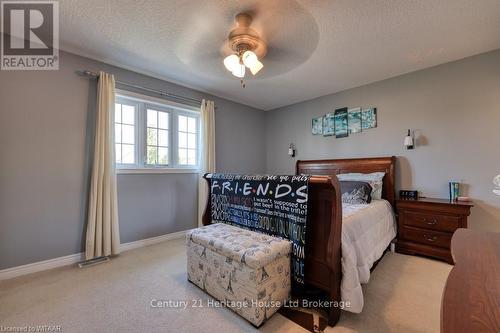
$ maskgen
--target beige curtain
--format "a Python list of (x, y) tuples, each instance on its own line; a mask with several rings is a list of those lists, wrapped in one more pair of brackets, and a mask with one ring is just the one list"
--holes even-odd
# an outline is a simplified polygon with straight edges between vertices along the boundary
[(98, 80), (96, 126), (94, 146), (94, 157), (91, 178), (91, 185), (89, 198), (88, 219), (85, 255), (87, 260), (99, 257), (118, 254), (120, 245), (117, 205), (117, 196), (115, 164), (114, 140), (113, 136), (115, 95), (115, 83), (114, 76), (101, 71)]
[(206, 173), (211, 173), (215, 172), (216, 165), (215, 162), (215, 110), (214, 103), (215, 102), (203, 99), (201, 106), (201, 129), (202, 149), (200, 159), (199, 195), (198, 196), (198, 225), (202, 227), (202, 216), (205, 209), (208, 196), (208, 187), (203, 175)]

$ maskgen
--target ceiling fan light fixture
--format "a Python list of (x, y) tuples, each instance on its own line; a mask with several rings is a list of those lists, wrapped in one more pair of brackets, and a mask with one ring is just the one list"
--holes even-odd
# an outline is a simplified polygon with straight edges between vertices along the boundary
[(234, 76), (240, 79), (243, 88), (245, 85), (243, 81), (246, 70), (247, 67), (254, 76), (264, 67), (262, 60), (267, 52), (267, 46), (265, 40), (260, 37), (258, 32), (250, 26), (252, 22), (252, 16), (247, 13), (239, 13), (235, 18), (237, 26), (230, 31), (229, 35), (224, 47), (223, 53), (225, 57), (223, 61), (225, 67)]
[(245, 65), (246, 66), (250, 68), (258, 59), (256, 55), (253, 51), (248, 50), (244, 52), (242, 56), (242, 60)]
[(245, 66), (249, 68), (252, 74), (255, 75), (263, 68), (263, 64), (258, 59), (255, 53), (251, 51), (245, 51), (242, 56), (242, 60)]
[(232, 72), (236, 70), (237, 70), (240, 65), (240, 61), (238, 56), (235, 54), (233, 54), (228, 56), (223, 60), (224, 65), (228, 71)]
[(257, 60), (254, 64), (250, 67), (249, 68), (252, 74), (255, 75), (264, 67), (262, 63), (261, 62)]
[(231, 72), (235, 77), (242, 78), (245, 76), (245, 65), (238, 63)]

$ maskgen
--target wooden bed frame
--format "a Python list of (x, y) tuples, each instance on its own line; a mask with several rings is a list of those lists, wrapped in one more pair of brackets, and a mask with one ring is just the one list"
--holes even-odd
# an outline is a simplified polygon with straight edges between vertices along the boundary
[[(340, 288), (342, 275), (341, 262), (342, 203), (339, 183), (336, 174), (358, 172), (362, 173), (385, 172), (386, 174), (383, 180), (383, 192), (382, 197), (394, 205), (395, 197), (394, 183), (395, 179), (395, 157), (317, 160), (296, 161), (296, 174), (306, 174), (311, 175), (309, 183), (309, 204), (307, 221), (305, 275), (306, 285), (314, 287), (326, 292), (330, 301), (341, 302)], [(339, 321), (341, 311), (341, 307), (331, 307), (328, 317), (328, 325), (333, 326)], [(211, 200), (209, 192), (206, 208), (202, 220), (204, 225), (209, 225), (211, 221)], [(204, 175), (210, 188), (211, 182), (210, 175)]]

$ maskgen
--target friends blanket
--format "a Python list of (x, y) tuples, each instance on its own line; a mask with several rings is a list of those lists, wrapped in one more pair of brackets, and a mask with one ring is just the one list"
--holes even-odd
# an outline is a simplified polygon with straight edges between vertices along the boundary
[(292, 281), (301, 285), (304, 285), (304, 267), (309, 176), (302, 175), (298, 176), (276, 175), (250, 175), (212, 174), (211, 181), (211, 218), (214, 223), (226, 223), (255, 231), (290, 240), (293, 244), (292, 260)]

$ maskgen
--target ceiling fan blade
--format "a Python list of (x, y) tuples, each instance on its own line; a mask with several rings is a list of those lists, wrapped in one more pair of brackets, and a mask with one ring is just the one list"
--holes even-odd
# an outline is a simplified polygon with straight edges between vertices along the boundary
[(179, 43), (175, 47), (175, 53), (182, 62), (189, 65), (195, 64), (200, 59), (200, 55), (203, 54), (214, 57), (220, 57), (222, 53), (222, 46), (227, 37), (228, 29), (227, 19), (220, 13), (213, 13), (213, 15), (205, 15), (202, 8), (193, 13), (186, 19), (186, 23), (178, 38)]

